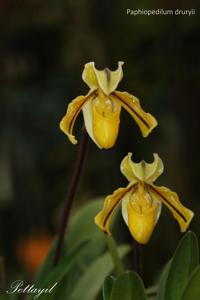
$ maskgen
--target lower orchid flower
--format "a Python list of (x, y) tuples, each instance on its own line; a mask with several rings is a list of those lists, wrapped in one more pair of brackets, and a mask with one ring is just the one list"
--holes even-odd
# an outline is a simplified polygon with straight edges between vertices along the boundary
[(110, 234), (109, 227), (113, 215), (121, 202), (122, 206), (122, 215), (134, 239), (139, 243), (144, 244), (148, 242), (151, 236), (155, 226), (160, 216), (162, 203), (170, 210), (173, 216), (179, 224), (181, 232), (185, 232), (187, 229), (193, 217), (194, 213), (189, 209), (182, 205), (177, 194), (166, 187), (153, 185), (153, 183), (162, 173), (164, 169), (163, 163), (158, 154), (154, 154), (154, 161), (151, 163), (146, 163), (144, 160), (139, 163), (134, 163), (131, 159), (132, 154), (130, 153), (122, 160), (120, 169), (124, 176), (128, 179), (129, 183), (127, 187), (117, 189), (113, 194), (106, 197), (103, 208), (95, 218), (95, 222), (106, 234)]

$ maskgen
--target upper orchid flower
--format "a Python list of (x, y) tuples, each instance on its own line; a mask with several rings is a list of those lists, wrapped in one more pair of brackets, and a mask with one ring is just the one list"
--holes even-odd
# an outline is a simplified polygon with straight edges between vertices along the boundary
[(134, 119), (140, 128), (143, 136), (146, 137), (157, 124), (156, 120), (151, 114), (144, 112), (140, 105), (139, 100), (134, 96), (126, 92), (115, 91), (123, 76), (122, 66), (124, 62), (118, 62), (118, 70), (112, 71), (107, 68), (103, 70), (97, 70), (95, 67), (94, 62), (90, 62), (85, 65), (82, 76), (84, 82), (88, 85), (90, 89), (87, 95), (83, 96), (79, 96), (72, 101), (69, 105), (66, 114), (60, 122), (60, 128), (68, 137), (73, 144), (78, 143), (73, 134), (72, 134), (75, 121), (80, 111), (82, 110), (86, 129), (92, 140), (96, 143), (99, 148), (109, 148), (114, 145), (118, 134), (119, 128), (121, 107), (123, 107)]
[(167, 206), (179, 224), (181, 232), (186, 231), (194, 214), (193, 212), (182, 205), (177, 194), (164, 186), (158, 187), (152, 183), (160, 176), (164, 169), (162, 161), (157, 154), (154, 154), (154, 159), (153, 163), (147, 163), (144, 161), (137, 163), (132, 162), (130, 153), (122, 160), (121, 167), (121, 171), (130, 183), (127, 187), (117, 189), (113, 194), (106, 197), (103, 208), (95, 218), (96, 223), (104, 232), (109, 234), (109, 225), (113, 214), (121, 202), (122, 204), (122, 215), (132, 235), (136, 241), (142, 244), (147, 243), (159, 218), (161, 210), (161, 205), (162, 203)]

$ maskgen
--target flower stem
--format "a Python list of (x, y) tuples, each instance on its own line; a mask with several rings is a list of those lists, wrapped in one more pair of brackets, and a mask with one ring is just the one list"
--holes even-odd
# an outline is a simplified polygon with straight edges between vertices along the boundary
[(142, 273), (142, 268), (141, 251), (142, 249), (140, 244), (137, 241), (133, 240), (133, 263), (134, 271), (138, 273), (141, 277)]
[(63, 210), (58, 237), (57, 245), (53, 261), (53, 267), (55, 267), (58, 263), (61, 255), (64, 239), (65, 232), (67, 228), (71, 210), (73, 205), (73, 203), (76, 193), (77, 192), (80, 180), (83, 170), (87, 152), (89, 141), (89, 137), (87, 133), (84, 124), (82, 130), (82, 135), (78, 152), (75, 164), (74, 172), (72, 176), (68, 191), (65, 198), (64, 202), (65, 204)]
[(117, 246), (113, 237), (111, 236), (113, 235), (106, 235), (106, 239), (109, 251), (113, 261), (115, 268), (116, 275), (119, 276), (124, 272), (124, 267), (120, 258), (117, 250)]
[(5, 264), (4, 257), (0, 256), (0, 287), (3, 293), (3, 299), (6, 299), (4, 300), (8, 299), (8, 295), (6, 293), (7, 285), (6, 281), (6, 277)]

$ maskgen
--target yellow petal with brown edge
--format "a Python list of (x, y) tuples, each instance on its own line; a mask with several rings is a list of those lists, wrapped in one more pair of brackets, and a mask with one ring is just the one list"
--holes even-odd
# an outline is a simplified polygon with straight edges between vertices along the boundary
[(123, 77), (123, 74), (122, 65), (125, 63), (120, 61), (119, 63), (118, 61), (118, 66), (117, 70), (113, 71), (109, 70), (111, 69), (106, 68), (103, 70), (97, 70), (94, 66), (94, 71), (96, 75), (97, 80), (100, 87), (106, 95), (108, 95), (114, 91), (117, 87), (119, 83)]
[(78, 115), (86, 102), (91, 100), (95, 98), (98, 95), (97, 90), (92, 90), (94, 91), (90, 91), (86, 96), (79, 96), (72, 101), (68, 106), (66, 114), (62, 119), (60, 123), (60, 128), (68, 137), (70, 141), (74, 144), (78, 143), (74, 135), (73, 134), (73, 129), (75, 121)]
[(169, 208), (174, 217), (178, 222), (180, 227), (181, 232), (185, 232), (187, 229), (194, 215), (194, 213), (189, 209), (182, 205), (177, 194), (169, 189), (163, 186), (159, 187), (154, 185), (148, 185), (148, 189), (150, 193), (151, 193), (159, 200), (165, 205)]
[(121, 106), (118, 105), (115, 111), (109, 113), (107, 116), (102, 114), (98, 112), (95, 105), (94, 104), (92, 108), (93, 124), (93, 135), (95, 139), (97, 144), (102, 148), (107, 149), (111, 148), (115, 143), (118, 135), (119, 130), (120, 118)]
[(160, 208), (160, 206), (156, 203), (155, 203), (147, 210), (143, 213), (143, 212), (140, 213), (133, 208), (135, 207), (131, 205), (131, 202), (128, 202), (127, 206), (128, 218), (128, 226), (131, 234), (136, 241), (141, 244), (146, 244), (149, 240), (151, 236), (155, 226), (157, 222), (157, 216), (159, 212)]
[(134, 182), (141, 180), (142, 181), (148, 182), (152, 182), (154, 181), (160, 176), (164, 169), (162, 161), (158, 155), (154, 153), (154, 160), (152, 163), (148, 163), (144, 161), (142, 161), (138, 163), (133, 162), (131, 158), (132, 157), (132, 153), (128, 153), (128, 154), (122, 161), (120, 167), (121, 171), (123, 174), (129, 181)]
[(157, 126), (157, 122), (155, 118), (149, 113), (146, 113), (142, 108), (138, 99), (134, 96), (126, 92), (114, 91), (110, 96), (110, 98), (118, 102), (134, 119), (138, 125), (142, 133), (143, 137), (147, 137), (153, 129)]
[(124, 188), (120, 188), (116, 190), (115, 190), (113, 194), (106, 197), (104, 201), (104, 205), (101, 211), (96, 215), (95, 219), (95, 223), (101, 228), (104, 233), (109, 234), (110, 234), (110, 232), (109, 228), (112, 217), (117, 208), (121, 202), (121, 201), (126, 194), (131, 190), (132, 186), (132, 184)]

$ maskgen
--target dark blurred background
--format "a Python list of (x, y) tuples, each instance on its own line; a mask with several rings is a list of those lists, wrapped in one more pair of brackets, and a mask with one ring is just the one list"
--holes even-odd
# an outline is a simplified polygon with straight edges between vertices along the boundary
[[(97, 67), (115, 69), (119, 60), (124, 61), (124, 78), (119, 87), (120, 91), (127, 91), (140, 98), (142, 106), (158, 118), (159, 125), (147, 139), (143, 139), (136, 124), (126, 112), (122, 111), (120, 131), (115, 147), (110, 150), (99, 150), (91, 141), (85, 171), (73, 211), (93, 198), (111, 193), (114, 189), (127, 184), (118, 167), (122, 159), (129, 151), (134, 153), (134, 159), (152, 161), (152, 153), (157, 152), (163, 160), (166, 172), (159, 178), (158, 183), (169, 187), (177, 192), (185, 205), (192, 209), (196, 214), (190, 228), (200, 235), (199, 223), (200, 204), (199, 187), (200, 150), (199, 141), (199, 56), (200, 51), (198, 1), (150, 1), (111, 1), (35, 0), (0, 0), (0, 167), (0, 254), (4, 256), (9, 275), (23, 273), (23, 265), (20, 261), (19, 252), (23, 257), (23, 249), (19, 251), (21, 241), (27, 238), (34, 243), (35, 236), (44, 236), (44, 247), (57, 231), (64, 196), (67, 190), (78, 147), (71, 144), (59, 129), (59, 121), (65, 113), (68, 103), (78, 95), (87, 93), (88, 89), (81, 78), (83, 67), (86, 62), (95, 61)], [(169, 211), (163, 207), (162, 215), (149, 244), (143, 247), (143, 269), (145, 281), (150, 283), (163, 264), (172, 254), (181, 236), (178, 226)], [(127, 16), (126, 8), (161, 8), (165, 9), (182, 8), (196, 8), (196, 16)], [(126, 227), (122, 221), (119, 229), (124, 240), (131, 239)], [(80, 130), (83, 120), (81, 115), (75, 127), (76, 134), (80, 139)]]

